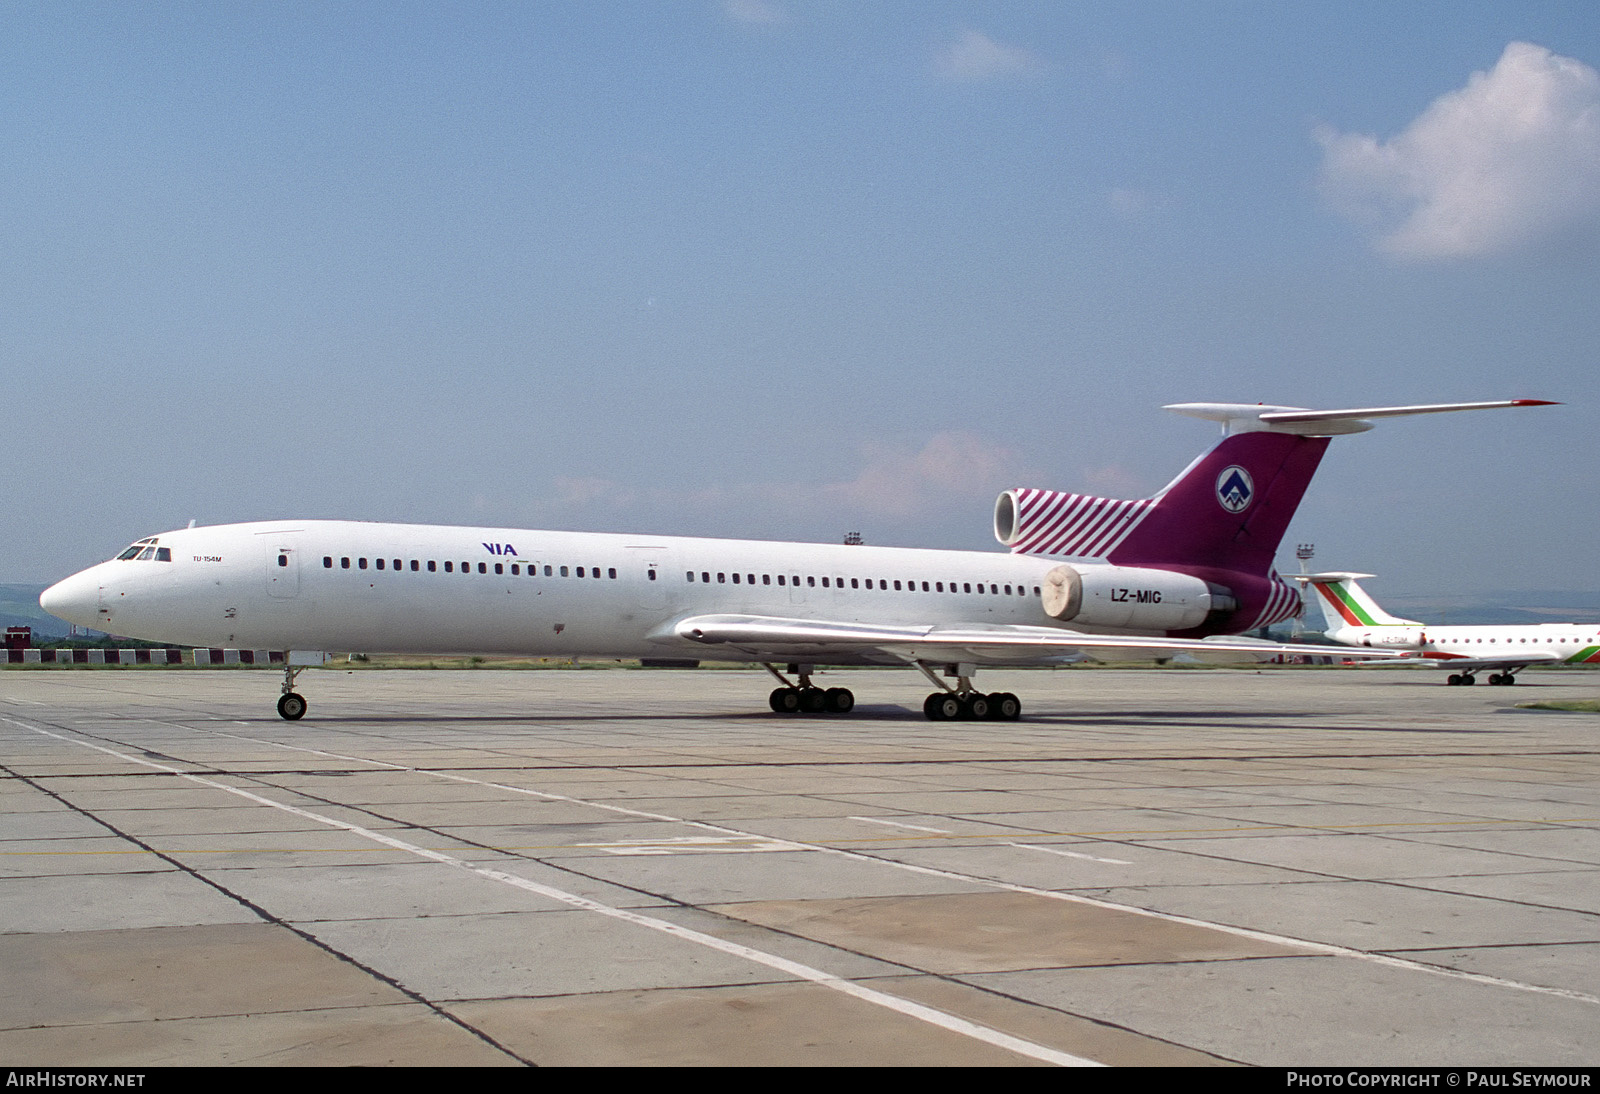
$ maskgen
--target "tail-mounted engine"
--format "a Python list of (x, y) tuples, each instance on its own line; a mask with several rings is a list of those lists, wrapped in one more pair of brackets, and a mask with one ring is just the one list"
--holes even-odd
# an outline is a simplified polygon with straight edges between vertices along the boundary
[(1043, 610), (1054, 619), (1087, 627), (1167, 631), (1186, 631), (1237, 610), (1237, 601), (1227, 589), (1186, 574), (1148, 568), (1059, 565), (1048, 571), (1040, 588)]

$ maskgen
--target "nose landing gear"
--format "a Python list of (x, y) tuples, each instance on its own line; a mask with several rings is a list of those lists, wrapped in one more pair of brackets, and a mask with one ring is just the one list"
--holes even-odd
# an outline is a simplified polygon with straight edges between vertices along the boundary
[(277, 711), (282, 718), (289, 721), (297, 721), (304, 716), (308, 708), (306, 699), (294, 691), (294, 683), (297, 676), (305, 667), (323, 664), (327, 658), (326, 653), (318, 652), (290, 650), (284, 655), (284, 673), (280, 697), (277, 703)]

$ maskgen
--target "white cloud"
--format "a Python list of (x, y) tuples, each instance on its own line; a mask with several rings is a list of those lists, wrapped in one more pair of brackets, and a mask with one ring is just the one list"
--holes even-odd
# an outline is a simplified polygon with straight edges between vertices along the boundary
[(975, 30), (967, 29), (962, 32), (955, 42), (943, 48), (939, 53), (936, 60), (938, 71), (947, 78), (961, 81), (978, 82), (1031, 73), (1042, 67), (1037, 55), (1023, 48), (1002, 44)]
[(965, 431), (948, 431), (932, 435), (919, 451), (878, 445), (864, 452), (862, 465), (849, 481), (826, 483), (751, 482), (683, 488), (636, 489), (603, 477), (565, 477), (555, 480), (555, 496), (547, 500), (553, 515), (632, 513), (747, 513), (752, 518), (763, 512), (837, 513), (853, 518), (866, 513), (902, 519), (947, 511), (951, 505), (985, 502), (1001, 490), (1030, 479), (1012, 450)]
[(933, 510), (953, 500), (987, 496), (1013, 485), (1008, 478), (1017, 470), (1014, 453), (968, 432), (951, 431), (933, 435), (919, 452), (911, 453), (886, 449), (870, 453), (866, 466), (849, 482), (823, 485), (817, 492), (823, 501), (902, 517)]
[(1492, 71), (1474, 73), (1465, 87), (1441, 96), (1390, 141), (1321, 129), (1316, 136), (1325, 149), (1320, 182), (1325, 194), (1346, 214), (1375, 230), (1380, 248), (1397, 256), (1423, 259), (1463, 257), (1508, 251), (1552, 236), (1565, 229), (1600, 222), (1600, 74), (1585, 64), (1527, 43), (1511, 42)]

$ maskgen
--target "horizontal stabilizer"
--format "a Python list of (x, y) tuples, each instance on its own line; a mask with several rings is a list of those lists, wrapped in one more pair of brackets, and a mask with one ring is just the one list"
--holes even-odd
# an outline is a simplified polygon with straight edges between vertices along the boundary
[(1362, 432), (1374, 428), (1371, 419), (1460, 411), (1560, 404), (1547, 400), (1520, 399), (1513, 400), (1328, 410), (1321, 410), (1261, 404), (1199, 403), (1170, 404), (1163, 408), (1177, 413), (1222, 423), (1226, 434), (1261, 431), (1325, 437)]

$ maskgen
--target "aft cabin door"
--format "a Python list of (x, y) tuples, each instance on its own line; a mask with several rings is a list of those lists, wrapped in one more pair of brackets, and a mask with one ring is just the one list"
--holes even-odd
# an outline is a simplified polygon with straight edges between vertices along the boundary
[(267, 590), (270, 597), (284, 599), (297, 597), (299, 589), (299, 572), (297, 551), (290, 545), (279, 543), (270, 547), (266, 560), (267, 568)]

